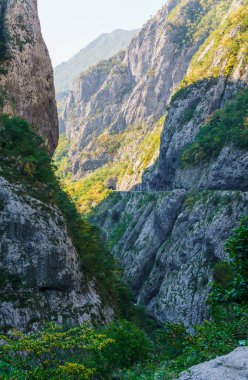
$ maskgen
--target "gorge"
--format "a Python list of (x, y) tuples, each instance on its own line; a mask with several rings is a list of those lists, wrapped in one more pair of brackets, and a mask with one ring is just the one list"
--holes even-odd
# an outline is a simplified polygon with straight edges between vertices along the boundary
[[(248, 270), (248, 221), (248, 0), (169, 0), (139, 31), (118, 31), (101, 36), (72, 59), (55, 69), (59, 119), (56, 104), (52, 64), (41, 33), (36, 0), (0, 0), (0, 133), (0, 327), (3, 333), (0, 337), (0, 378), (87, 379), (175, 379), (185, 370), (196, 365), (191, 372), (180, 375), (179, 379), (245, 379), (248, 375), (247, 362), (248, 356)], [(44, 322), (53, 322), (47, 330), (42, 331)], [(11, 336), (12, 329), (17, 329), (21, 335)], [(23, 362), (19, 354), (23, 351), (27, 353)]]

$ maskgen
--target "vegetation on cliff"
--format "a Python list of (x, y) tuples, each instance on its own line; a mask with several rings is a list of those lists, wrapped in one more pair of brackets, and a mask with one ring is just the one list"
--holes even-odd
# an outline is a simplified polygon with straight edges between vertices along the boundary
[(186, 76), (183, 81), (182, 85), (185, 86), (198, 81), (204, 78), (209, 78), (223, 76), (230, 76), (237, 66), (241, 76), (245, 73), (245, 68), (247, 63), (248, 55), (247, 38), (248, 40), (248, 0), (245, 0), (245, 4), (238, 7), (230, 13), (227, 7), (227, 18), (222, 22), (218, 22), (216, 27), (197, 52), (191, 62)]
[(57, 169), (56, 173), (61, 178), (63, 186), (65, 190), (75, 203), (79, 212), (84, 214), (88, 212), (102, 201), (111, 193), (112, 182), (117, 189), (122, 182), (133, 185), (141, 182), (144, 171), (154, 163), (159, 153), (160, 138), (166, 117), (163, 117), (150, 129), (145, 125), (129, 128), (121, 134), (103, 134), (96, 139), (95, 144), (98, 149), (94, 152), (95, 158), (105, 152), (109, 155), (109, 162), (103, 166), (95, 170), (80, 180), (72, 181), (72, 169), (68, 157), (68, 139), (62, 134), (54, 159)]
[(34, 378), (45, 379), (138, 379), (172, 379), (188, 368), (203, 361), (212, 359), (219, 355), (228, 353), (239, 345), (248, 345), (248, 338), (247, 334), (248, 326), (248, 286), (247, 281), (248, 255), (248, 227), (247, 218), (243, 218), (240, 225), (226, 243), (226, 249), (230, 256), (232, 261), (225, 263), (226, 267), (232, 274), (225, 283), (220, 275), (221, 262), (217, 263), (209, 301), (212, 312), (212, 319), (199, 326), (193, 326), (195, 334), (189, 335), (182, 324), (174, 324), (168, 323), (161, 327), (147, 317), (141, 309), (133, 308), (129, 311), (130, 322), (122, 320), (105, 326), (94, 329), (87, 324), (71, 329), (50, 324), (39, 332), (27, 335), (14, 330), (10, 334), (0, 336), (1, 341), (6, 343), (0, 346), (0, 376), (6, 379), (16, 378), (17, 379)]
[(194, 141), (194, 142), (184, 149), (181, 158), (181, 164), (184, 166), (194, 166), (201, 162), (207, 162), (220, 154), (222, 148), (226, 146), (232, 146), (241, 149), (248, 149), (248, 90), (246, 89), (241, 91), (234, 100), (227, 102), (225, 106), (215, 112), (208, 123), (201, 128)]
[(45, 147), (43, 139), (36, 134), (25, 120), (15, 116), (2, 115), (0, 118), (0, 131), (1, 135), (0, 146), (0, 175), (4, 177), (11, 182), (16, 183), (20, 185), (20, 195), (23, 193), (39, 199), (44, 202), (58, 207), (62, 213), (65, 219), (69, 233), (81, 259), (82, 267), (85, 277), (85, 282), (95, 279), (98, 290), (102, 297), (109, 300), (114, 304), (118, 303), (118, 299), (123, 288), (117, 268), (113, 259), (108, 252), (101, 240), (97, 229), (86, 221), (78, 214), (74, 205), (64, 191), (62, 191), (54, 173), (54, 168), (52, 160)]

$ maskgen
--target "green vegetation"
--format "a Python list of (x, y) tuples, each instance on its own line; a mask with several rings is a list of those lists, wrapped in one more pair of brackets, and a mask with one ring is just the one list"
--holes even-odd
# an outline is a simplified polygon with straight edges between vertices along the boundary
[[(226, 250), (231, 258), (231, 262), (221, 262), (216, 269), (215, 267), (214, 284), (209, 303), (215, 306), (215, 304), (222, 305), (229, 304), (234, 302), (243, 304), (248, 302), (248, 217), (245, 217), (241, 222), (240, 226), (236, 229), (231, 237), (226, 244)], [(225, 274), (223, 277), (223, 271)]]
[[(54, 167), (51, 158), (47, 152), (42, 138), (36, 135), (25, 120), (18, 117), (11, 117), (3, 114), (0, 118), (0, 132), (1, 136), (0, 145), (0, 175), (7, 179), (12, 183), (20, 184), (19, 191), (20, 195), (28, 195), (39, 199), (44, 202), (58, 207), (61, 211), (66, 222), (69, 233), (80, 257), (85, 281), (95, 279), (99, 292), (105, 300), (108, 299), (113, 305), (116, 304), (123, 290), (119, 272), (116, 267), (115, 263), (100, 239), (98, 230), (92, 226), (78, 214), (75, 207), (66, 193), (62, 191), (54, 173)], [(51, 213), (51, 208), (47, 210)]]
[(186, 0), (181, 0), (168, 16), (168, 20), (173, 36), (173, 41), (180, 49), (191, 45), (201, 38), (205, 37), (219, 26), (219, 22), (228, 10), (232, 0), (196, 0), (192, 1)]
[(60, 134), (58, 147), (57, 148), (53, 158), (54, 160), (55, 167), (57, 168), (56, 175), (60, 178), (65, 178), (70, 175), (70, 166), (68, 156), (69, 144), (70, 146), (69, 141), (65, 134)]
[(206, 125), (201, 128), (194, 141), (194, 142), (185, 148), (181, 156), (181, 162), (182, 166), (196, 165), (200, 162), (209, 161), (212, 157), (216, 157), (224, 146), (234, 146), (241, 149), (248, 149), (248, 90), (246, 89), (238, 94), (234, 100), (227, 102), (223, 109), (217, 110), (213, 115), (210, 121)]
[[(216, 24), (215, 29), (202, 45), (192, 60), (189, 68), (188, 73), (183, 81), (182, 85), (187, 86), (192, 83), (195, 83), (204, 78), (216, 78), (220, 76), (227, 76), (231, 75), (234, 69), (238, 66), (241, 76), (245, 73), (247, 63), (248, 55), (247, 38), (248, 40), (248, 0), (245, 0), (245, 4), (234, 10), (222, 24)], [(224, 16), (226, 13), (227, 9), (223, 8)], [(229, 7), (229, 2), (225, 1), (224, 3)], [(217, 20), (221, 19), (218, 14)]]
[(125, 321), (119, 321), (95, 330), (87, 323), (79, 327), (68, 330), (62, 327), (53, 324), (49, 324), (43, 329), (37, 333), (27, 335), (15, 330), (11, 332), (8, 336), (0, 336), (0, 339), (7, 343), (0, 346), (0, 378), (21, 380), (28, 379), (39, 379), (43, 380), (62, 379), (110, 379), (115, 372), (123, 368), (129, 368), (138, 362), (142, 362), (146, 360), (151, 350), (151, 343), (146, 334), (137, 327), (129, 322)]
[[(160, 139), (165, 120), (165, 115), (149, 130), (146, 125), (129, 128), (121, 134), (103, 134), (98, 137), (95, 142), (96, 150), (94, 150), (94, 157), (100, 155), (104, 152), (109, 155), (109, 163), (95, 170), (84, 178), (73, 183), (70, 179), (72, 173), (66, 156), (67, 152), (68, 142), (63, 135), (61, 139), (55, 155), (55, 163), (57, 167), (57, 175), (62, 179), (63, 187), (75, 203), (79, 212), (84, 214), (90, 212), (92, 208), (96, 206), (108, 196), (112, 192), (109, 188), (109, 182), (113, 181), (117, 183), (117, 187), (123, 180), (127, 183), (140, 183), (145, 170), (154, 163), (159, 153)], [(85, 154), (82, 152), (82, 158), (85, 159)], [(91, 159), (90, 153), (86, 158)]]

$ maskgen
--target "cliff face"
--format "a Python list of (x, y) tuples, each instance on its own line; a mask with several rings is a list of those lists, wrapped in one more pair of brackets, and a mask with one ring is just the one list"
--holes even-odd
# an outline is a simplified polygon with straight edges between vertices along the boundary
[[(60, 323), (78, 324), (86, 320), (108, 320), (112, 318), (112, 310), (104, 306), (95, 288), (95, 283), (84, 276), (79, 254), (73, 244), (64, 219), (55, 202), (54, 191), (59, 191), (58, 186), (52, 189), (55, 180), (50, 165), (50, 159), (43, 147), (43, 143), (32, 131), (26, 122), (20, 119), (1, 115), (0, 126), (1, 131), (0, 146), (0, 237), (0, 328), (19, 328), (26, 329), (35, 328), (48, 319)], [(54, 90), (52, 68), (47, 49), (41, 35), (37, 9), (37, 2), (33, 0), (0, 0), (1, 19), (0, 46), (0, 93), (1, 113), (7, 113), (25, 118), (36, 132), (44, 138), (51, 154), (57, 145), (58, 131), (58, 124)], [(48, 195), (42, 198), (39, 194)]]
[(56, 207), (40, 201), (27, 195), (23, 195), (23, 189), (19, 186), (10, 183), (1, 177), (0, 182), (0, 266), (1, 270), (0, 293), (0, 327), (5, 328), (16, 327), (26, 329), (34, 328), (46, 320), (50, 320), (61, 323), (77, 324), (89, 319), (97, 321), (100, 317), (107, 320), (112, 317), (111, 310), (105, 311), (100, 298), (95, 291), (93, 283), (85, 284), (78, 255), (69, 236), (64, 220), (60, 212)]
[[(174, 89), (181, 81), (187, 70), (191, 59), (208, 36), (218, 23), (218, 19), (225, 15), (231, 2), (218, 0), (205, 2), (195, 1), (173, 1), (168, 2), (155, 17), (148, 22), (132, 41), (127, 52), (91, 68), (76, 81), (68, 98), (63, 119), (63, 126), (70, 141), (69, 156), (69, 165), (74, 179), (81, 178), (100, 167), (104, 166), (107, 162), (120, 161), (116, 154), (108, 154), (107, 149), (103, 152), (98, 153), (95, 147), (103, 134), (106, 139), (109, 135), (117, 137), (130, 127), (146, 125), (151, 131), (156, 122), (165, 114), (166, 107)], [(129, 189), (129, 181), (118, 186), (122, 190)], [(117, 152), (123, 151), (120, 146)]]
[(44, 139), (51, 153), (55, 150), (58, 140), (58, 124), (53, 77), (53, 73), (48, 51), (42, 37), (38, 18), (37, 1), (33, 0), (27, 0), (23, 1), (17, 0), (1, 0), (1, 17), (6, 45), (6, 52), (4, 61), (1, 64), (0, 86), (4, 95), (3, 103), (1, 107), (1, 112), (18, 115), (25, 118)]
[[(220, 19), (219, 24), (204, 42), (191, 60), (179, 89), (173, 95), (163, 127), (159, 156), (157, 162), (146, 170), (138, 192), (132, 191), (111, 195), (92, 212), (91, 220), (102, 228), (104, 234), (114, 255), (119, 261), (124, 271), (124, 275), (134, 291), (138, 302), (145, 305), (152, 316), (161, 322), (168, 321), (182, 321), (188, 326), (202, 322), (208, 315), (206, 301), (216, 262), (229, 259), (224, 249), (224, 243), (238, 224), (241, 217), (247, 214), (248, 150), (246, 131), (248, 106), (247, 87), (248, 62), (247, 57), (247, 1), (234, 1), (230, 4), (225, 17)], [(187, 2), (181, 2), (182, 9)], [(196, 4), (193, 0), (187, 3)]]
[(56, 98), (60, 101), (66, 96), (67, 96), (71, 88), (73, 82), (82, 72), (87, 70), (91, 66), (102, 60), (111, 58), (113, 56), (118, 52), (127, 48), (132, 39), (139, 30), (128, 31), (126, 30), (118, 29), (110, 33), (106, 33), (102, 34), (97, 38), (81, 50), (74, 56), (66, 62), (64, 62), (54, 68), (54, 72), (56, 92)]

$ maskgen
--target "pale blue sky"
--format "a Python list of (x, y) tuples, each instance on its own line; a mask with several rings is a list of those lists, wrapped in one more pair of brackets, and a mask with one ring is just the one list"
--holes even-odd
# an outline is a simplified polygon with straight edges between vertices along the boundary
[(110, 32), (116, 29), (127, 29), (129, 30), (139, 28), (145, 23), (150, 16), (155, 14), (167, 0), (38, 0), (40, 18), (43, 35), (48, 47), (54, 65), (59, 63), (68, 59), (76, 53), (83, 47), (101, 34), (101, 33)]

